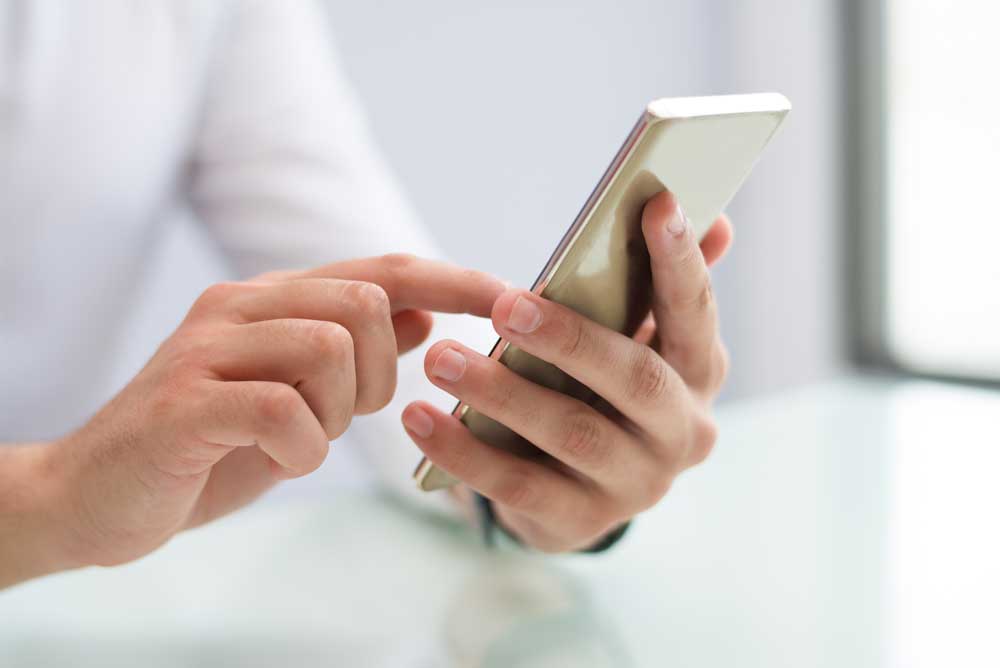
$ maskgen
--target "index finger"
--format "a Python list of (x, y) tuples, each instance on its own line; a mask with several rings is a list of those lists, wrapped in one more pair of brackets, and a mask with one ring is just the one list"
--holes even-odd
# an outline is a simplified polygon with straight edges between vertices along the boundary
[(525, 352), (557, 367), (589, 388), (648, 433), (659, 434), (668, 429), (686, 400), (687, 390), (681, 377), (652, 349), (601, 325), (564, 306), (523, 290), (510, 290), (501, 295), (493, 308), (493, 326), (503, 339)]
[(301, 273), (296, 277), (333, 278), (369, 282), (381, 286), (388, 295), (393, 315), (411, 308), (447, 313), (465, 313), (488, 318), (496, 298), (507, 288), (502, 281), (486, 273), (448, 263), (405, 254), (391, 254), (385, 256), (346, 261), (327, 265)]

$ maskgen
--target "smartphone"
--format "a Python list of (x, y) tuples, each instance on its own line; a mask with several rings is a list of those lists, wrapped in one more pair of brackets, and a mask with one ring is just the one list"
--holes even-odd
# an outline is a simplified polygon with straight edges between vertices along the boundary
[[(534, 283), (531, 291), (546, 299), (565, 305), (602, 325), (632, 337), (651, 309), (652, 289), (649, 257), (641, 229), (641, 212), (647, 199), (668, 188), (678, 199), (698, 237), (702, 237), (742, 185), (762, 151), (775, 134), (790, 109), (789, 100), (777, 93), (759, 94), (657, 99), (648, 105)], [(550, 364), (528, 354), (500, 339), (489, 355), (528, 380), (590, 403), (597, 398), (590, 389)], [(460, 401), (453, 412), (481, 442), (527, 457), (539, 457), (545, 454), (514, 432)], [(458, 481), (424, 457), (413, 474), (420, 489), (428, 491), (450, 487)]]

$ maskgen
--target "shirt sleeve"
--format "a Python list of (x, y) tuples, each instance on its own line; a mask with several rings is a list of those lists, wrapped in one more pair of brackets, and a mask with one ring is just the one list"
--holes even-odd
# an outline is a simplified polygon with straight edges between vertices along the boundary
[(425, 229), (419, 224), (374, 145), (355, 92), (343, 74), (333, 52), (326, 13), (312, 0), (246, 0), (235, 3), (223, 22), (211, 62), (190, 173), (190, 194), (193, 207), (210, 229), (241, 276), (399, 250), (427, 256), (440, 255)]
[[(374, 146), (356, 96), (334, 57), (325, 11), (313, 1), (251, 0), (235, 4), (222, 30), (210, 68), (201, 123), (196, 137), (188, 187), (192, 206), (242, 278), (275, 269), (299, 268), (396, 251), (440, 258), (440, 252), (412, 212)], [(348, 447), (374, 478), (393, 491), (420, 504), (450, 510), (448, 495), (420, 493), (409, 477), (421, 454), (402, 429), (399, 417), (404, 403), (422, 397), (447, 408), (448, 400), (423, 377), (421, 351), (414, 351), (400, 359), (399, 382), (393, 403), (375, 415), (357, 418), (345, 437), (333, 447), (331, 458)], [(439, 317), (435, 335), (483, 341), (483, 324), (472, 317)]]

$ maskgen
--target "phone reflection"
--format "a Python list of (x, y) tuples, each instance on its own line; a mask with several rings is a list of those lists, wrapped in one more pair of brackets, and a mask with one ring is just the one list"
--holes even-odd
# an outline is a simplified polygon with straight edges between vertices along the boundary
[(579, 668), (592, 668), (632, 666), (634, 662), (612, 621), (601, 613), (583, 585), (573, 575), (530, 555), (494, 554), (460, 586), (444, 617), (443, 642), (449, 665), (465, 668), (537, 668), (573, 666)]

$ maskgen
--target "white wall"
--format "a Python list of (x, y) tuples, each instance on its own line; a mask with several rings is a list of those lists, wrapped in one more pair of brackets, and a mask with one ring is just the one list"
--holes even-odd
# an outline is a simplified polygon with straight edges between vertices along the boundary
[(646, 101), (655, 97), (778, 90), (791, 97), (795, 109), (785, 130), (731, 208), (737, 230), (736, 247), (716, 273), (716, 292), (722, 306), (723, 330), (734, 361), (728, 396), (739, 396), (822, 378), (840, 369), (839, 250), (836, 235), (840, 218), (837, 89), (837, 3), (832, 0), (729, 0), (658, 2), (643, 0), (502, 3), (447, 0), (372, 2), (330, 1), (334, 30), (347, 69), (367, 104), (376, 134), (421, 214), (456, 261), (490, 270), (520, 284), (529, 284), (594, 184)]
[(842, 303), (844, 285), (842, 175), (842, 117), (839, 66), (843, 41), (839, 34), (841, 3), (836, 0), (728, 0), (728, 11), (719, 17), (719, 40), (729, 46), (717, 71), (722, 87), (735, 90), (778, 89), (790, 98), (795, 106), (781, 137), (771, 147), (749, 183), (730, 209), (738, 227), (733, 256), (717, 272), (725, 320), (724, 325), (735, 363), (733, 391), (744, 392), (780, 387), (827, 376), (842, 370), (846, 339)]

